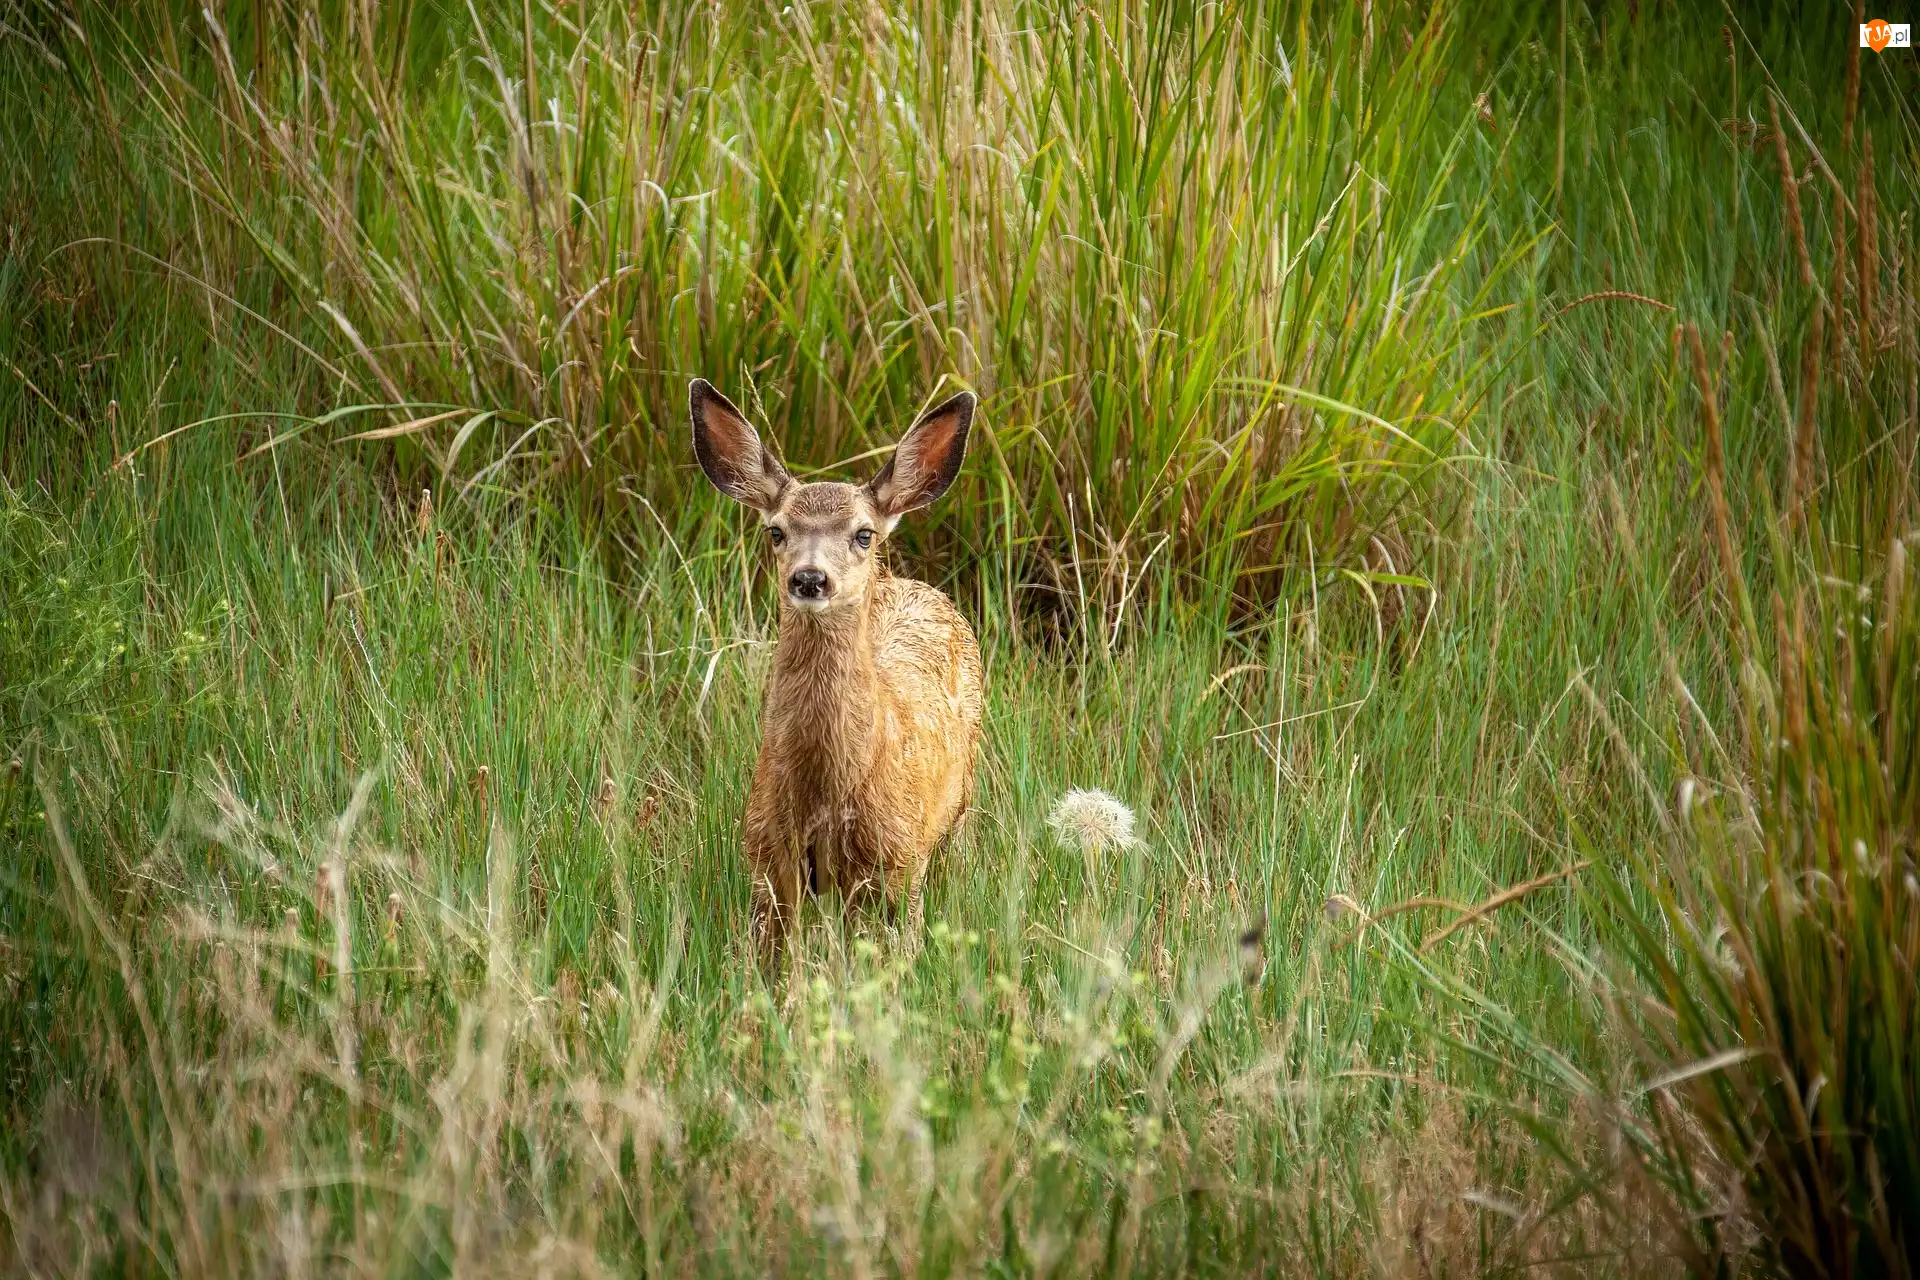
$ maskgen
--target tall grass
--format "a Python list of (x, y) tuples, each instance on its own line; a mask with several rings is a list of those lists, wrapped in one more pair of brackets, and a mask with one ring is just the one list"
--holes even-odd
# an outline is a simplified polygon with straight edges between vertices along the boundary
[(1653, 1080), (1656, 1124), (1647, 1135), (1651, 1166), (1684, 1208), (1718, 1227), (1703, 1234), (1723, 1253), (1752, 1230), (1791, 1275), (1912, 1274), (1914, 1222), (1920, 1222), (1920, 1128), (1915, 1065), (1920, 1059), (1920, 879), (1916, 878), (1914, 654), (1919, 629), (1904, 582), (1905, 544), (1898, 540), (1878, 566), (1879, 592), (1804, 592), (1778, 610), (1777, 675), (1757, 688), (1750, 713), (1766, 740), (1751, 763), (1757, 794), (1719, 796), (1689, 813), (1699, 833), (1699, 882), (1660, 879), (1661, 925), (1636, 929), (1621, 948), (1657, 1001), (1640, 1027), (1644, 1054), (1664, 1072)]
[[(1897, 1254), (1912, 1004), (1882, 994), (1910, 958), (1911, 593), (1886, 586), (1914, 525), (1916, 128), (1893, 60), (1847, 65), (1794, 14), (1729, 15), (1724, 34), (1656, 5), (1417, 13), (1392, 6), (757, 8), (318, 6), (30, 10), (0, 37), (0, 955), (0, 1265), (34, 1273), (1178, 1272), (1430, 1275), (1743, 1271)], [(771, 624), (751, 549), (687, 469), (679, 402), (694, 372), (736, 390), (797, 466), (866, 464), (944, 376), (983, 392), (987, 433), (960, 486), (905, 547), (978, 621), (990, 671), (979, 815), (930, 885), (928, 945), (909, 961), (878, 924), (810, 906), (792, 969), (764, 985), (742, 951), (747, 897), (735, 841)], [(1138, 842), (1066, 849), (1044, 822), (1062, 792), (1090, 786), (1132, 805)], [(1837, 1226), (1796, 1253), (1758, 1247), (1773, 1221)]]
[(796, 465), (867, 467), (946, 378), (984, 395), (986, 432), (955, 506), (971, 514), (951, 561), (995, 568), (1004, 609), (1023, 586), (1113, 629), (1148, 564), (1216, 611), (1234, 595), (1271, 598), (1285, 568), (1318, 564), (1402, 574), (1470, 479), (1457, 473), (1505, 333), (1488, 319), (1527, 238), (1488, 230), (1485, 206), (1499, 168), (1466, 112), (1435, 109), (1467, 88), (1449, 69), (1453, 19), (1260, 3), (1219, 6), (933, 6), (890, 14), (844, 7), (533, 6), (476, 20), (450, 6), (371, 11), (265, 5), (187, 16), (166, 5), (81, 10), (57, 49), (74, 74), (103, 80), (101, 130), (127, 136), (128, 204), (193, 218), (171, 252), (138, 240), (231, 325), (259, 324), (224, 298), (305, 320), (315, 410), (281, 430), (396, 438), (458, 493), (581, 488), (602, 504), (649, 498), (683, 536), (710, 508), (687, 479), (683, 387), (703, 374), (742, 396)]
[[(1476, 1031), (1455, 1044), (1483, 1037), (1541, 1089), (1517, 1115), (1617, 1223), (1655, 1224), (1651, 1240), (1694, 1274), (1912, 1275), (1920, 1197), (1920, 1003), (1919, 725), (1914, 720), (1920, 622), (1908, 577), (1920, 516), (1920, 340), (1910, 215), (1887, 216), (1869, 135), (1831, 152), (1769, 92), (1765, 147), (1775, 154), (1779, 223), (1761, 231), (1781, 252), (1728, 300), (1739, 306), (1717, 351), (1693, 323), (1672, 329), (1673, 406), (1694, 415), (1690, 459), (1701, 533), (1689, 552), (1719, 628), (1720, 679), (1733, 689), (1726, 716), (1709, 715), (1662, 639), (1661, 659), (1672, 695), (1663, 745), (1636, 749), (1605, 702), (1579, 681), (1614, 754), (1641, 780), (1660, 832), (1612, 853), (1584, 821), (1571, 824), (1575, 842), (1598, 866), (1588, 883), (1599, 927), (1592, 945), (1560, 944), (1571, 977), (1596, 993), (1595, 1023), (1619, 1035), (1620, 1053), (1584, 1060), (1552, 1042), (1523, 1011), (1438, 971), (1388, 937), (1387, 945)], [(1773, 445), (1744, 486), (1729, 453), (1733, 422), (1765, 422)], [(1649, 570), (1633, 515), (1611, 489), (1617, 556), (1628, 574)], [(1904, 141), (1901, 202), (1912, 196), (1911, 116), (1893, 115)], [(1649, 783), (1663, 754), (1673, 762), (1669, 787)]]
[[(810, 906), (792, 970), (770, 987), (754, 976), (733, 828), (750, 771), (757, 662), (724, 665), (709, 686), (679, 562), (665, 547), (631, 588), (606, 578), (587, 543), (524, 533), (486, 544), (379, 515), (380, 488), (365, 477), (293, 477), (288, 506), (304, 559), (285, 555), (275, 494), (251, 521), (248, 485), (200, 455), (210, 477), (142, 528), (131, 485), (114, 487), (79, 524), (16, 492), (7, 510), (8, 669), (7, 740), (23, 763), (0, 794), (0, 831), (27, 853), (7, 882), (10, 1066), (29, 1072), (0, 1199), (14, 1255), (30, 1270), (178, 1268), (202, 1273), (361, 1266), (491, 1272), (633, 1270), (1141, 1270), (1308, 1265), (1334, 1273), (1426, 1252), (1464, 1269), (1516, 1266), (1542, 1249), (1457, 1199), (1488, 1176), (1534, 1194), (1514, 1142), (1492, 1134), (1484, 1172), (1473, 1117), (1401, 1079), (1420, 992), (1359, 958), (1322, 907), (1326, 888), (1498, 875), (1504, 835), (1472, 839), (1449, 869), (1401, 847), (1446, 815), (1352, 769), (1342, 738), (1389, 759), (1396, 716), (1371, 729), (1320, 714), (1274, 745), (1239, 731), (1293, 689), (1315, 709), (1355, 701), (1370, 674), (1283, 658), (1269, 692), (1243, 674), (1233, 700), (1214, 692), (1215, 644), (1166, 632), (1085, 681), (1049, 658), (997, 648), (977, 833), (935, 875), (926, 947), (910, 962), (877, 925)], [(1058, 791), (1094, 778), (1138, 805), (1142, 846), (1093, 857), (1060, 848), (1042, 820)], [(744, 606), (711, 594), (724, 635), (742, 626)], [(1401, 1223), (1374, 1245), (1351, 1234), (1381, 1213)], [(1274, 794), (1275, 753), (1291, 781)]]
[[(1605, 960), (1569, 953), (1571, 968), (1605, 995), (1608, 1025), (1623, 1032), (1624, 1060), (1579, 1067), (1514, 1012), (1434, 975), (1435, 987), (1569, 1106), (1570, 1124), (1530, 1112), (1525, 1119), (1619, 1222), (1653, 1220), (1656, 1241), (1700, 1276), (1762, 1270), (1796, 1276), (1912, 1275), (1913, 1224), (1920, 1219), (1920, 1131), (1915, 1064), (1920, 1058), (1920, 877), (1913, 685), (1920, 675), (1914, 649), (1920, 630), (1906, 568), (1915, 533), (1904, 531), (1879, 554), (1815, 543), (1774, 598), (1771, 652), (1742, 647), (1746, 688), (1740, 724), (1723, 726), (1741, 750), (1719, 756), (1712, 779), (1682, 778), (1667, 839), (1630, 849), (1594, 880)], [(1693, 726), (1718, 744), (1711, 722)]]

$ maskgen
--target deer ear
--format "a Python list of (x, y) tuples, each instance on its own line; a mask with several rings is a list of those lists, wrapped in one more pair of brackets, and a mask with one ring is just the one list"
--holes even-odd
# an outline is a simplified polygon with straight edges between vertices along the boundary
[(689, 396), (695, 455), (708, 478), (722, 493), (764, 513), (774, 509), (791, 478), (737, 408), (703, 378), (691, 381)]
[(876, 509), (890, 524), (908, 512), (931, 504), (951, 486), (962, 465), (977, 398), (970, 392), (961, 392), (928, 411), (899, 442), (890, 460), (868, 485)]

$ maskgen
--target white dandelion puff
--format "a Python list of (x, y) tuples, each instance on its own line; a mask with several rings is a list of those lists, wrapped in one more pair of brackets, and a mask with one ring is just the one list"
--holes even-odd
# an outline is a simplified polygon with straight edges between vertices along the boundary
[(1076, 788), (1068, 791), (1058, 800), (1046, 821), (1063, 844), (1089, 858), (1108, 849), (1129, 849), (1142, 843), (1134, 833), (1134, 814), (1123, 802), (1104, 790)]

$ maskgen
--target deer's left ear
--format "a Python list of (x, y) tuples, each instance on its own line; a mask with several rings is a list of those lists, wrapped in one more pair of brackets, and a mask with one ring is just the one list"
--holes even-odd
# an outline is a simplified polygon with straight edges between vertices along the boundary
[(961, 392), (928, 411), (899, 442), (890, 460), (867, 486), (877, 511), (887, 522), (889, 531), (902, 515), (935, 502), (951, 485), (960, 472), (977, 398), (970, 392)]

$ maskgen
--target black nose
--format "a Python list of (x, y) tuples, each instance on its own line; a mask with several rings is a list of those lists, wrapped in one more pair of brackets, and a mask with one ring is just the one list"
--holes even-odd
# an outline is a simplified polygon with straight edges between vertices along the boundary
[(790, 591), (797, 599), (824, 599), (827, 594), (828, 578), (823, 571), (812, 569), (803, 569), (793, 573), (789, 580)]

